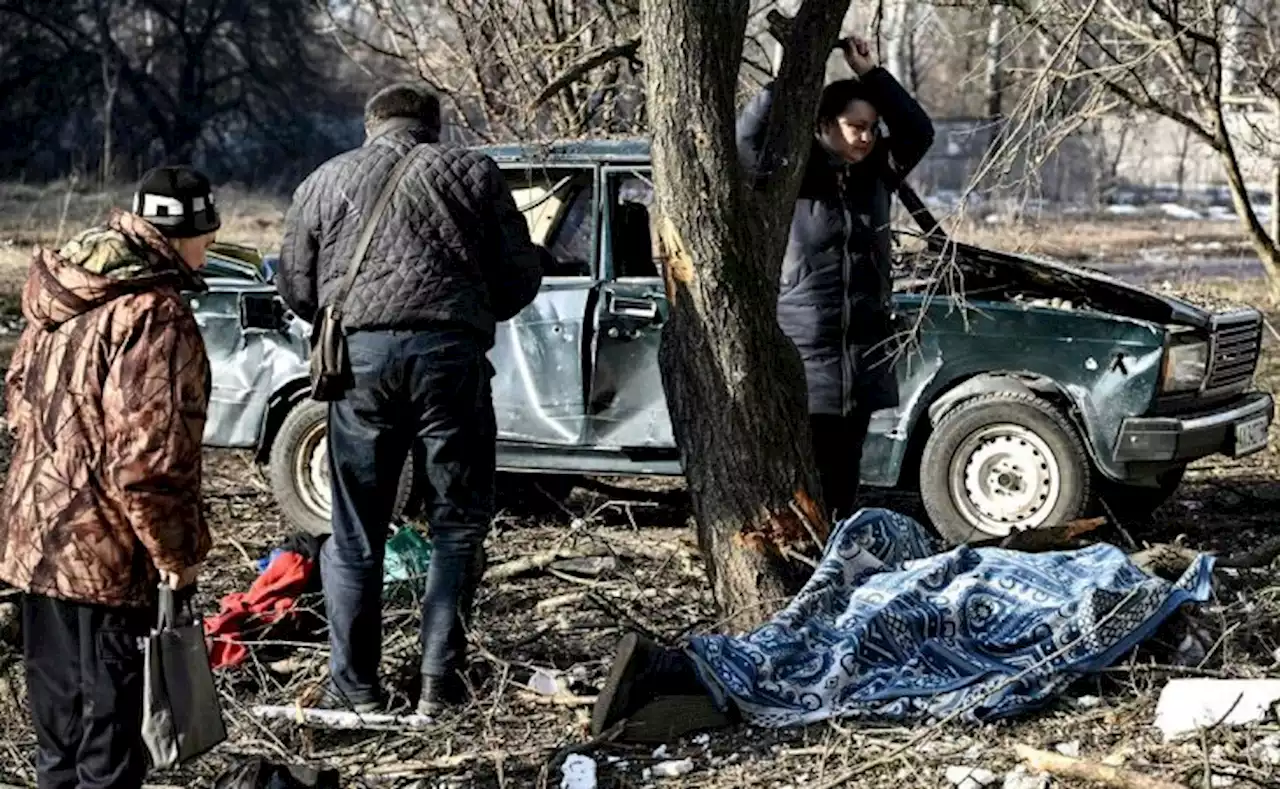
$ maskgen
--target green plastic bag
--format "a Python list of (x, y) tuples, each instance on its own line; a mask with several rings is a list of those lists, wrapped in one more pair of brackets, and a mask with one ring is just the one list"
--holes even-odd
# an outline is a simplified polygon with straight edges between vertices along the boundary
[(424, 589), (432, 551), (431, 543), (415, 528), (407, 524), (398, 526), (386, 546), (383, 580), (385, 590), (389, 592), (396, 591), (410, 592), (416, 597), (420, 597)]

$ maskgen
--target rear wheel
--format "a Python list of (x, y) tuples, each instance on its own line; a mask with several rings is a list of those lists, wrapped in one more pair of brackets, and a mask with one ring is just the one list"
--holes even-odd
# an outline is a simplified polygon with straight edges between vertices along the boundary
[[(286, 520), (303, 531), (318, 536), (331, 534), (331, 493), (329, 467), (327, 456), (327, 404), (308, 399), (300, 401), (286, 416), (272, 444), (269, 461), (269, 477), (273, 494)], [(402, 517), (409, 508), (414, 492), (414, 464), (411, 456), (402, 470), (393, 511), (395, 517)]]
[(975, 543), (1000, 539), (1016, 531), (1054, 526), (1081, 516), (1088, 504), (1092, 468), (1084, 444), (1073, 426), (1051, 403), (1027, 393), (1001, 392), (977, 396), (958, 405), (941, 419), (926, 443), (920, 465), (920, 482), (924, 505), (937, 531), (952, 544)]

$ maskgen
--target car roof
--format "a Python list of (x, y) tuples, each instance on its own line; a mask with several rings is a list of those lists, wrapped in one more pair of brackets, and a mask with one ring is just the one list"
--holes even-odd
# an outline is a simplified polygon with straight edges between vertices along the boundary
[(570, 141), (558, 141), (489, 145), (475, 148), (501, 163), (530, 162), (576, 164), (607, 163), (648, 163), (650, 159), (650, 142), (643, 138), (604, 138)]

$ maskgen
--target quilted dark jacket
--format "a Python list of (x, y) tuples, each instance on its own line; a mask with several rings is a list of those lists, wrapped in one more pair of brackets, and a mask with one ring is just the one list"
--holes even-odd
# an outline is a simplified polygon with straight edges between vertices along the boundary
[[(794, 210), (781, 276), (778, 315), (779, 324), (797, 346), (805, 364), (811, 413), (843, 415), (858, 407), (873, 410), (897, 405), (897, 389), (890, 356), (892, 278), (891, 273), (890, 200), (899, 183), (927, 152), (934, 138), (932, 123), (920, 105), (882, 68), (873, 69), (861, 78), (868, 95), (890, 132), (863, 162), (848, 166), (814, 140)], [(753, 99), (738, 121), (737, 134), (740, 157), (747, 171), (766, 178), (772, 168), (763, 161), (764, 132), (773, 99), (771, 85)]]
[[(535, 298), (541, 281), (541, 259), (496, 162), (481, 153), (445, 145), (430, 145), (405, 174), (383, 217), (344, 308), (343, 324), (348, 331), (367, 329), (415, 329), (443, 322), (473, 327), (491, 343), (496, 322), (511, 318)], [(411, 148), (427, 139), (421, 127), (394, 121), (359, 148), (340, 155), (320, 166), (297, 189), (287, 216), (276, 283), (282, 297), (299, 317), (312, 322), (320, 307), (334, 297), (357, 243), (363, 217), (371, 210), (393, 167)], [(432, 185), (444, 204), (440, 208), (425, 185)]]

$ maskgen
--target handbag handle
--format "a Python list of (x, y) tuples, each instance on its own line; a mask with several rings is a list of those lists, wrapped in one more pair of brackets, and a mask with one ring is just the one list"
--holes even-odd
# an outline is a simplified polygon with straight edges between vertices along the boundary
[(339, 321), (346, 301), (365, 258), (378, 224), (383, 216), (398, 185), (412, 163), (426, 146), (418, 145), (413, 148), (396, 164), (382, 188), (370, 214), (366, 217), (352, 257), (330, 308), (330, 313), (335, 321)]
[[(191, 594), (181, 595), (185, 598), (180, 606), (178, 602), (179, 593), (162, 582), (158, 587), (157, 614), (157, 632), (175, 629), (179, 626), (178, 617), (180, 610), (184, 611), (190, 618), (194, 619), (194, 611)], [(193, 587), (186, 587), (189, 592)]]

